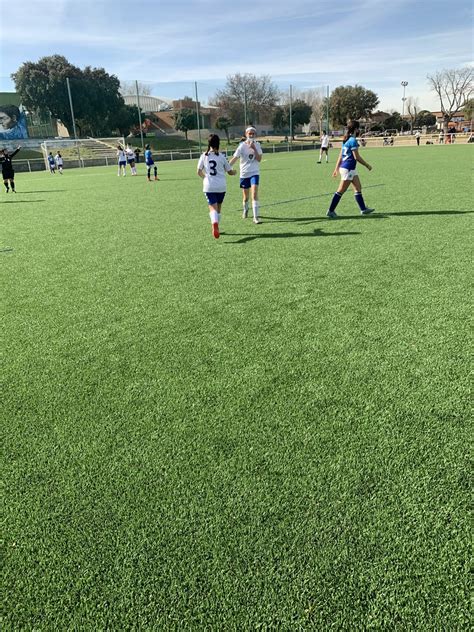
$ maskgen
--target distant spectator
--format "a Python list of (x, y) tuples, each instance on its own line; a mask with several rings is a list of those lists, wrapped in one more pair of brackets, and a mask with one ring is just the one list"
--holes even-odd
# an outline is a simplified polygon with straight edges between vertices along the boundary
[(420, 141), (421, 135), (419, 131), (417, 130), (415, 134), (416, 141), (418, 146), (420, 145)]
[(443, 144), (444, 142), (444, 133), (442, 130), (439, 134), (439, 138), (438, 140), (439, 144)]
[(137, 165), (139, 162), (140, 153), (141, 153), (139, 148), (137, 147), (134, 151), (135, 157), (135, 161)]

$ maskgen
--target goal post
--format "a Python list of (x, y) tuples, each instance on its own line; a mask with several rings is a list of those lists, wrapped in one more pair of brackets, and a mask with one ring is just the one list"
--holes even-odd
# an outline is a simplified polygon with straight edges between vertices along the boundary
[(62, 139), (46, 140), (41, 143), (41, 148), (46, 169), (48, 169), (48, 156), (51, 151), (54, 157), (59, 150), (65, 162), (69, 162), (70, 166), (84, 167), (95, 164), (101, 161), (107, 166), (111, 160), (115, 160), (117, 145), (126, 146), (125, 139), (122, 135), (121, 137), (94, 138), (78, 139)]

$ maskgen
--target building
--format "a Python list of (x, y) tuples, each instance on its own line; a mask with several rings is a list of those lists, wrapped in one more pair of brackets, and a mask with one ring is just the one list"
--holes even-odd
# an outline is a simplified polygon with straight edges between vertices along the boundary
[[(456, 111), (452, 116), (448, 124), (448, 129), (454, 128), (457, 133), (464, 132), (471, 132), (472, 121), (467, 119), (462, 111)], [(442, 111), (433, 111), (432, 113), (436, 118), (436, 125), (437, 129), (442, 130), (444, 129), (444, 117)]]

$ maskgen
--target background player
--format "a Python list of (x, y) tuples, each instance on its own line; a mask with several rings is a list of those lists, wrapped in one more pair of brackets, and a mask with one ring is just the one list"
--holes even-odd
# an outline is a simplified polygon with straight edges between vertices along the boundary
[(351, 183), (355, 192), (355, 198), (359, 206), (362, 215), (367, 215), (376, 209), (366, 207), (361, 190), (361, 185), (359, 177), (356, 171), (356, 166), (357, 162), (363, 165), (370, 171), (372, 168), (359, 154), (356, 136), (359, 130), (359, 123), (356, 121), (351, 121), (344, 136), (341, 150), (332, 176), (337, 178), (338, 172), (341, 177), (341, 181), (337, 191), (334, 195), (329, 208), (326, 214), (328, 218), (334, 219), (338, 217), (335, 210), (342, 196)]
[(124, 178), (126, 175), (126, 165), (127, 163), (125, 151), (121, 145), (118, 145), (117, 148), (117, 152), (116, 152), (118, 160), (118, 171), (117, 175), (120, 176), (121, 174)]
[(47, 158), (49, 166), (50, 172), (51, 174), (55, 174), (56, 166), (55, 158), (54, 157), (52, 153), (53, 152), (50, 152)]
[(155, 181), (159, 180), (157, 173), (157, 168), (154, 162), (151, 149), (148, 143), (145, 147), (144, 158), (145, 156), (145, 162), (147, 169), (147, 177), (148, 181), (151, 181), (151, 169), (153, 166), (154, 172), (154, 179)]
[(249, 188), (251, 190), (253, 215), (253, 222), (260, 225), (258, 194), (260, 167), (263, 152), (260, 145), (256, 140), (256, 129), (251, 126), (245, 130), (246, 140), (238, 146), (233, 156), (229, 162), (231, 166), (240, 158), (240, 186), (243, 192), (243, 212), (242, 217), (247, 219), (248, 213)]
[(328, 157), (329, 141), (329, 137), (325, 130), (324, 129), (321, 139), (320, 155), (317, 164), (321, 164), (322, 158), (323, 153), (325, 153), (326, 161), (327, 164), (328, 162)]
[(58, 170), (61, 175), (63, 174), (63, 159), (61, 154), (59, 150), (55, 156), (55, 162), (57, 166)]
[(225, 155), (219, 151), (220, 143), (219, 135), (209, 135), (207, 152), (203, 153), (198, 161), (197, 173), (203, 180), (203, 191), (206, 197), (208, 204), (213, 236), (219, 239), (219, 225), (222, 205), (226, 191), (226, 172), (230, 175), (237, 173), (233, 170)]

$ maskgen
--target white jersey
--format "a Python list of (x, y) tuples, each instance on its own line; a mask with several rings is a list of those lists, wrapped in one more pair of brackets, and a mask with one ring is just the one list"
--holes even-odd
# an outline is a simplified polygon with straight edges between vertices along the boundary
[(326, 150), (329, 146), (329, 136), (326, 134), (321, 137), (321, 148), (326, 148)]
[(250, 147), (248, 143), (244, 140), (237, 148), (233, 156), (240, 159), (240, 178), (245, 178), (260, 174), (260, 163), (255, 158), (255, 153), (261, 156), (263, 152), (259, 142), (253, 141), (257, 151)]
[(232, 169), (224, 153), (221, 152), (217, 155), (211, 150), (208, 155), (202, 154), (198, 163), (198, 170), (202, 170), (205, 172), (205, 176), (203, 180), (203, 191), (216, 193), (226, 191), (226, 173)]
[(118, 162), (126, 162), (126, 155), (124, 151), (122, 150), (118, 150), (117, 153), (118, 158)]
[(55, 160), (56, 164), (57, 164), (59, 168), (59, 166), (63, 166), (63, 158), (57, 154), (56, 153)]
[(135, 160), (135, 155), (133, 149), (129, 148), (127, 148), (126, 151), (126, 155), (128, 160)]

